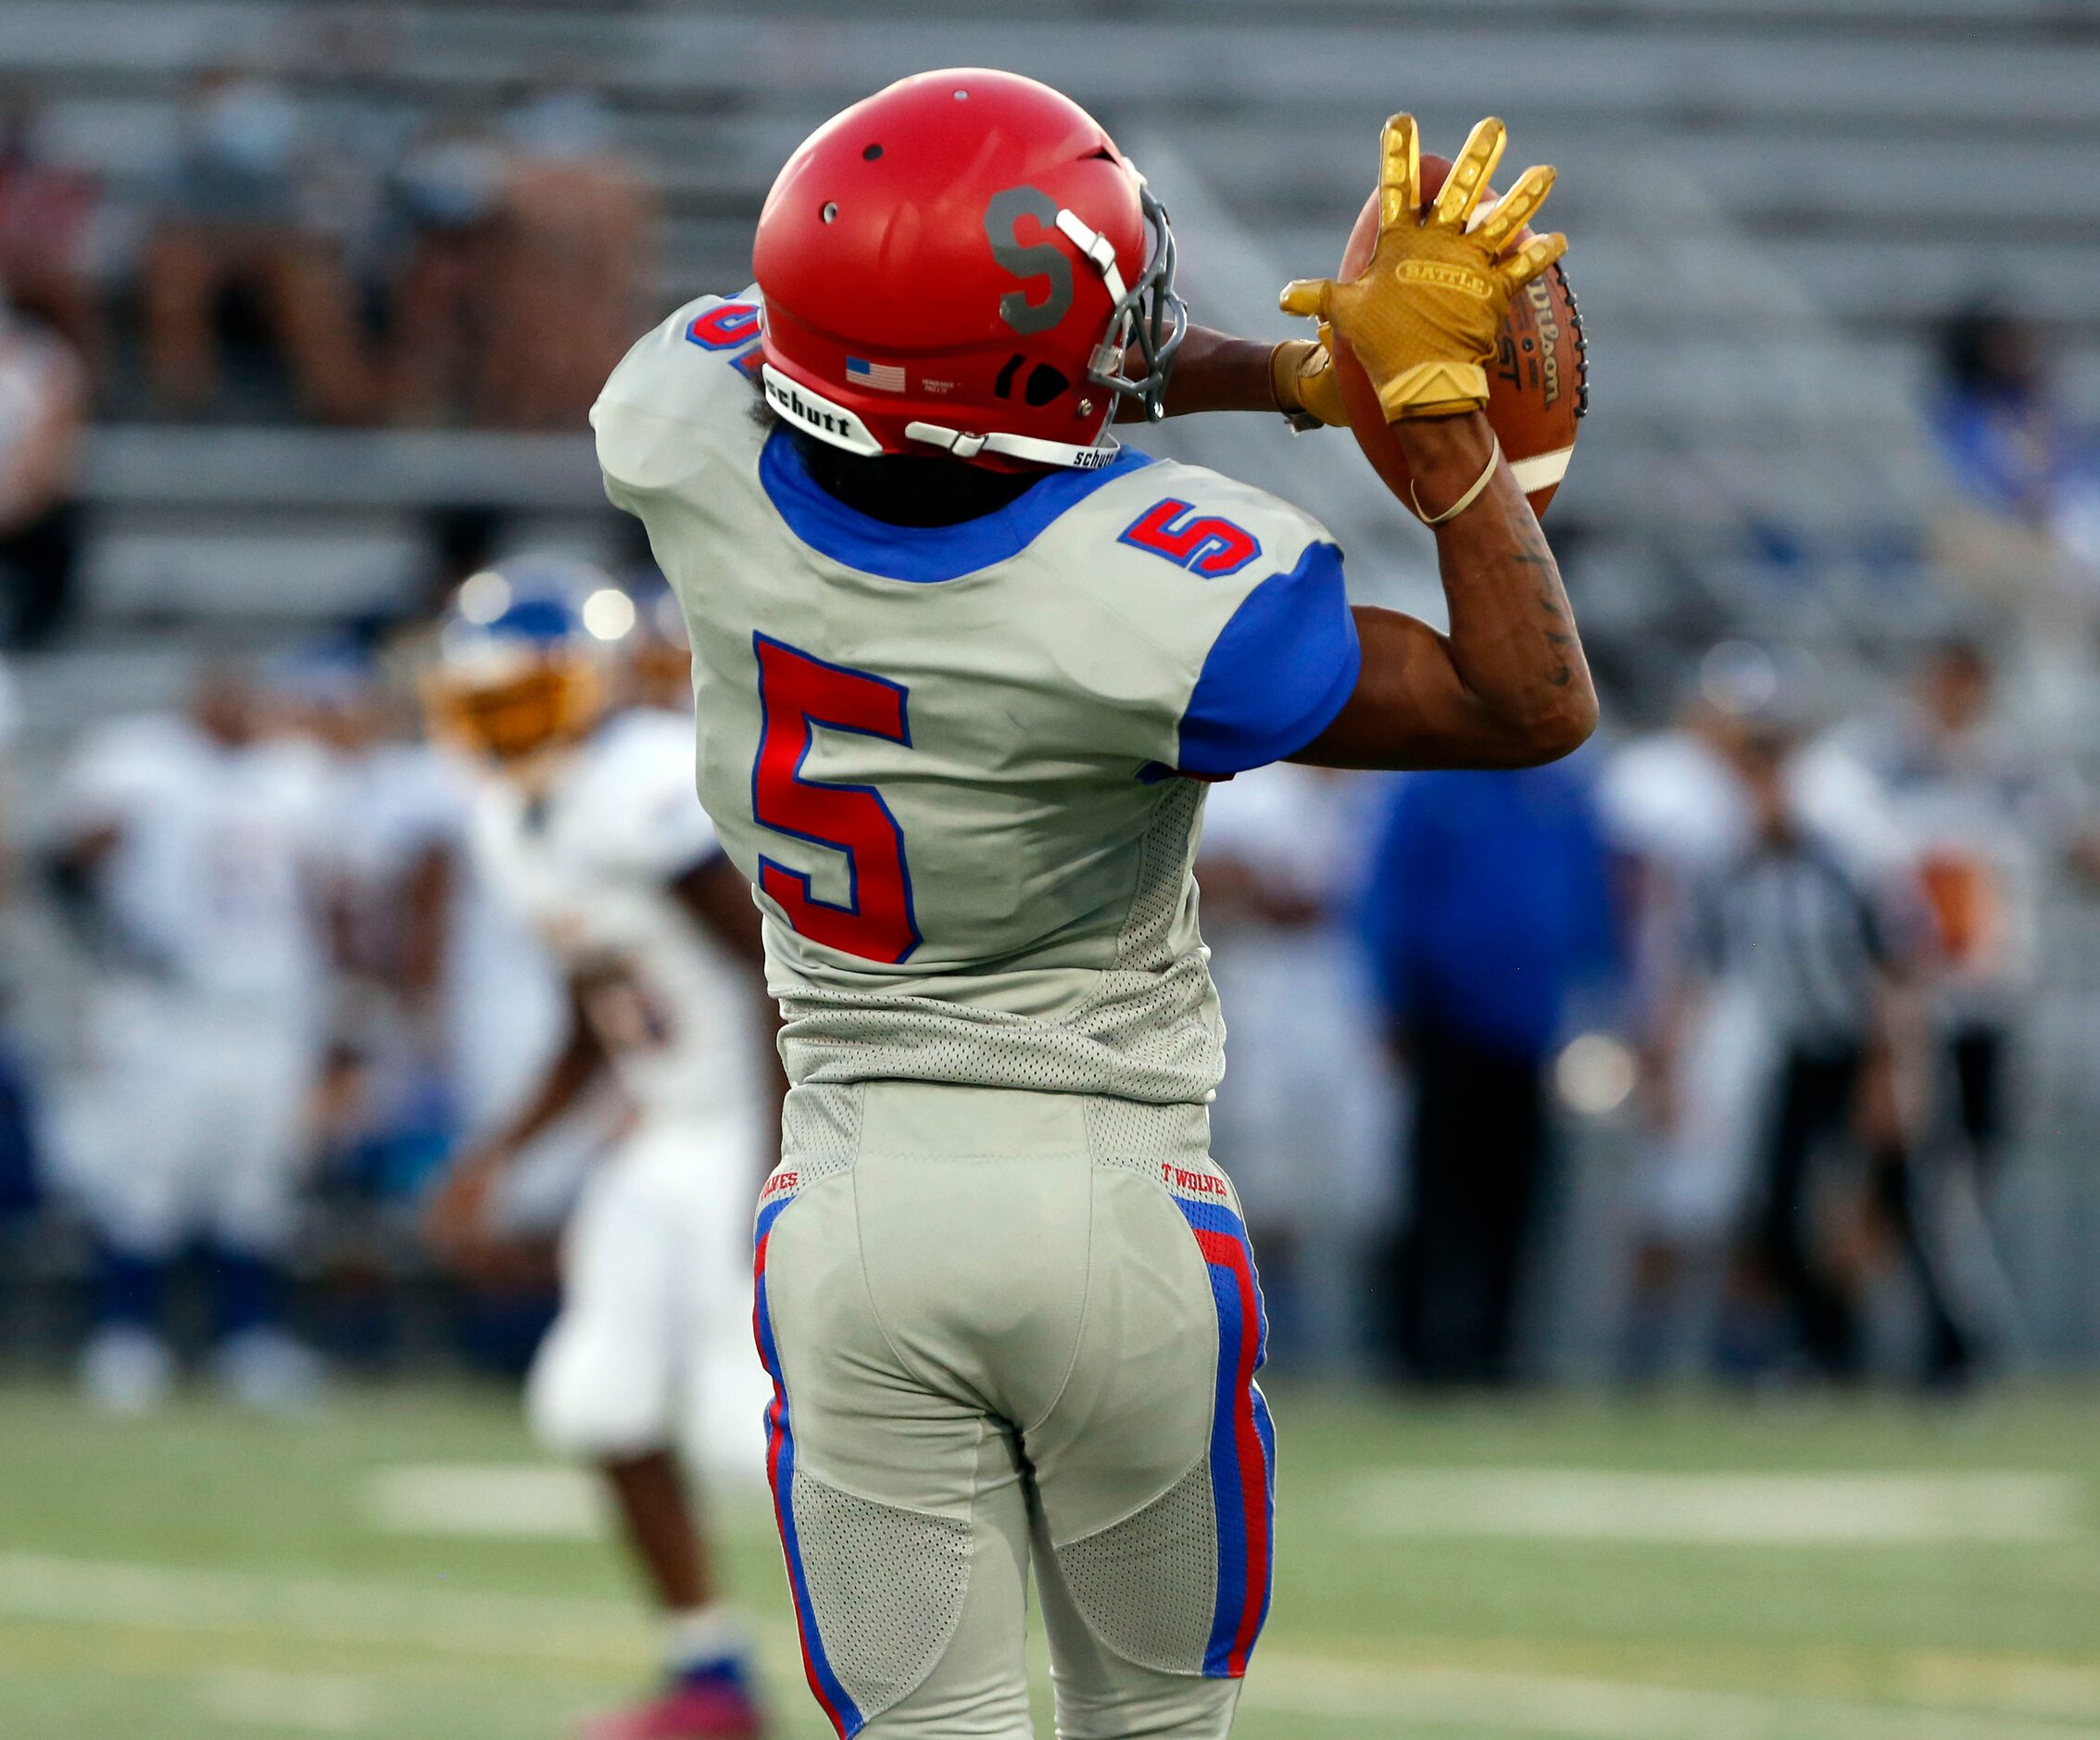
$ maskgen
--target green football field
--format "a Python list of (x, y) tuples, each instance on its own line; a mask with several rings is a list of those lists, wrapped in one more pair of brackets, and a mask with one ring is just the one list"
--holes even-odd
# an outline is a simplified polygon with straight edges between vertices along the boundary
[[(1280, 1566), (1272, 1621), (1241, 1708), (1244, 1738), (1576, 1736), (1615, 1740), (2046, 1740), (2100, 1733), (2100, 1395), (2034, 1394), (1944, 1419), (1890, 1404), (1851, 1409), (1542, 1402), (1428, 1409), (1285, 1392), (1278, 1395)], [(534, 1454), (505, 1393), (459, 1389), (341, 1391), (319, 1418), (295, 1424), (257, 1421), (200, 1400), (138, 1426), (94, 1420), (59, 1391), (0, 1390), (0, 1734), (6, 1740), (191, 1740), (197, 1736), (373, 1735), (396, 1740), (536, 1740), (643, 1682), (651, 1643), (617, 1552), (596, 1525), (589, 1488)], [(825, 1731), (799, 1683), (779, 1563), (763, 1507), (748, 1496), (725, 1507), (736, 1585), (760, 1619), (781, 1735), (817, 1740)]]

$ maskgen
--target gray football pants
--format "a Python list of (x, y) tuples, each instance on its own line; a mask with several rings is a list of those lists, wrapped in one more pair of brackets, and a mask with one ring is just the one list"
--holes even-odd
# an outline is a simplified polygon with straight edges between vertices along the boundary
[(767, 1415), (768, 1467), (811, 1685), (840, 1734), (937, 1740), (1028, 1740), (1025, 1591), (1032, 1569), (1044, 1610), (1063, 1740), (1213, 1740), (1226, 1735), (1268, 1602), (1274, 1453), (1268, 1414), (1255, 1381), (1264, 1334), (1251, 1255), (1230, 1185), (1207, 1157), (1204, 1111), (1047, 1093), (887, 1082), (798, 1091), (789, 1099), (782, 1165), (764, 1187), (757, 1224), (757, 1330), (776, 1393)]

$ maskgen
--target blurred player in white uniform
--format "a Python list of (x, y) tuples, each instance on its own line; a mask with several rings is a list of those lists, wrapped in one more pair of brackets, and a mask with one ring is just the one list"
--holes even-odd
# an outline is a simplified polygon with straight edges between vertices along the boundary
[(102, 1251), (98, 1318), (81, 1368), (89, 1393), (112, 1407), (137, 1410), (160, 1399), (172, 1370), (159, 1324), (166, 1271), (189, 1242), (204, 1240), (216, 1259), (220, 1308), (218, 1369), (241, 1395), (261, 1406), (303, 1400), (317, 1378), (313, 1361), (279, 1328), (281, 1269), (293, 1236), (322, 1019), (326, 954), (314, 870), (325, 821), (314, 758), (297, 746), (261, 736), (256, 696), (245, 677), (220, 672), (200, 684), (191, 713), (123, 718), (99, 729), (81, 747), (65, 776), (65, 836), (57, 857), (58, 883), (94, 952), (90, 1015), (91, 1078), (71, 1145), (78, 1187)]
[(397, 700), (377, 661), (356, 647), (333, 646), (299, 657), (283, 674), (307, 730), (321, 748), (330, 819), (325, 851), (328, 902), (338, 968), (333, 1021), (331, 1115), (346, 1128), (411, 1128), (425, 1146), (453, 1128), (487, 1128), (523, 1103), (566, 1028), (567, 1001), (560, 976), (534, 932), (517, 914), (493, 899), (475, 867), (470, 837), (478, 780), (458, 755), (405, 730)]
[(2100, 872), (2100, 851), (2078, 781), (1993, 712), (1993, 663), (1981, 645), (1957, 638), (1938, 646), (1919, 663), (1905, 705), (1843, 736), (1846, 746), (1882, 783), (1889, 809), (1912, 854), (1937, 951), (1932, 1017), (1935, 1055), (1930, 1118), (1891, 1211), (1907, 1229), (1930, 1317), (1923, 1374), (1930, 1383), (1955, 1385), (2008, 1352), (2014, 1330), (2013, 1298), (1981, 1211), (2006, 1136), (2021, 1013), (2040, 977), (2042, 898), (2049, 878), (2066, 865), (2090, 877)]
[(561, 1309), (530, 1376), (529, 1413), (543, 1440), (603, 1469), (664, 1614), (669, 1683), (657, 1697), (591, 1725), (594, 1740), (755, 1735), (758, 1730), (740, 1629), (722, 1600), (677, 1457), (756, 1479), (763, 1380), (748, 1343), (752, 1284), (742, 1255), (748, 1205), (772, 1135), (756, 913), (694, 795), (690, 712), (609, 706), (606, 639), (632, 626), (632, 603), (597, 573), (560, 560), (522, 558), (469, 580), (442, 631), (429, 687), (434, 730), (484, 762), (472, 836), (479, 872), (543, 937), (566, 972), (572, 1014), (568, 1038), (525, 1105), (459, 1160), (431, 1205), (434, 1236), (468, 1268), (503, 1237), (492, 1209), (496, 1187), (522, 1154), (609, 1074), (632, 1110), (633, 1123), (590, 1176), (563, 1238)]
[(1760, 652), (1724, 647), (1705, 661), (1699, 686), (1674, 727), (1632, 740), (1612, 755), (1599, 782), (1600, 813), (1614, 853), (1632, 944), (1635, 1022), (1642, 1057), (1642, 1100), (1648, 1126), (1636, 1186), (1636, 1240), (1621, 1358), (1625, 1375), (1639, 1381), (1658, 1374), (1679, 1351), (1685, 1272), (1697, 1258), (1717, 1255), (1732, 1227), (1750, 1166), (1757, 1111), (1771, 1077), (1774, 1049), (1747, 985), (1715, 983), (1693, 1008), (1668, 994), (1686, 976), (1691, 899), (1704, 878), (1742, 851), (1754, 826), (1749, 792), (1735, 763), (1745, 686), (1777, 679)]
[(320, 748), (328, 786), (330, 904), (341, 972), (360, 991), (386, 996), (429, 1046), (440, 1027), (446, 930), (444, 845), (459, 828), (466, 790), (450, 765), (426, 746), (406, 739), (395, 727), (389, 695), (371, 655), (353, 646), (332, 646), (291, 661), (282, 676), (308, 734)]
[(1213, 1110), (1213, 1152), (1239, 1191), (1263, 1266), (1279, 1355), (1289, 1365), (1333, 1364), (1346, 1355), (1372, 1242), (1396, 1212), (1390, 1155), (1396, 1121), (1390, 1051), (1380, 1040), (1380, 1015), (1355, 919), (1381, 785), (1363, 777), (1278, 763), (1219, 785), (1208, 797), (1199, 865), (1213, 976), (1230, 1017), (1230, 1087)]
[(1209, 1157), (1208, 1104), (1222, 1073), (1222, 1024), (1197, 925), (1192, 867), (1208, 781), (1294, 755), (1334, 765), (1525, 764), (1566, 753), (1594, 724), (1594, 700), (1553, 558), (1479, 410), (1508, 296), (1557, 256), (1559, 237), (1512, 247), (1552, 178), (1531, 170), (1468, 230), (1503, 140), (1499, 122), (1477, 128), (1437, 205), (1421, 203), (1414, 121), (1398, 116), (1384, 136), (1384, 230), (1361, 279), (1290, 286), (1286, 305), (1348, 337), (1407, 451), (1421, 515), (1437, 522), (1452, 632), (1347, 603), (1339, 549), (1314, 519), (1250, 485), (1116, 447), (1112, 416), (1236, 409), (1342, 422), (1328, 354), (1313, 337), (1271, 347), (1188, 327), (1164, 212), (1100, 125), (1060, 94), (1014, 75), (971, 69), (908, 78), (829, 121), (788, 161), (760, 219), (750, 290), (691, 301), (628, 353), (592, 412), (609, 496), (639, 517), (685, 612), (695, 666), (700, 793), (734, 861), (759, 889), (792, 1091), (755, 1229), (759, 1343), (773, 1380), (768, 1466), (811, 1688), (837, 1734), (896, 1740), (1017, 1740), (1030, 1734), (1024, 1615), (1032, 1575), (1050, 1637), (1059, 1732), (1069, 1740), (1211, 1740), (1226, 1734), (1269, 1602), (1274, 1437), (1257, 1381), (1264, 1332), (1251, 1252), (1233, 1187)]

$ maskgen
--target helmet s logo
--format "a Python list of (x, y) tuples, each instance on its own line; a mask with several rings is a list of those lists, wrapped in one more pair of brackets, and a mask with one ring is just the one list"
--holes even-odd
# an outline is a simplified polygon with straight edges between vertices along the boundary
[[(1026, 183), (993, 194), (985, 212), (985, 229), (997, 264), (1024, 281), (1047, 279), (1048, 287), (1040, 301), (1031, 300), (1029, 289), (1009, 292), (1000, 298), (1001, 318), (1016, 334), (1032, 334), (1058, 326), (1071, 309), (1074, 297), (1072, 261), (1050, 238), (1056, 234), (1057, 204), (1039, 189)], [(1043, 241), (1025, 245), (1019, 240), (1020, 220), (1034, 217), (1046, 237)]]

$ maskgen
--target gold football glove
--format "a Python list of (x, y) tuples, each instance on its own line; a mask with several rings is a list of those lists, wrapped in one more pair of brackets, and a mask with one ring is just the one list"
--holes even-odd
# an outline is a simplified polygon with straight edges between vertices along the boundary
[(1419, 132), (1412, 115), (1390, 119), (1383, 132), (1377, 240), (1365, 268), (1351, 282), (1296, 281), (1279, 297), (1283, 310), (1327, 321), (1347, 341), (1377, 389), (1388, 421), (1457, 413), (1483, 407), (1488, 399), (1486, 363), (1493, 355), (1512, 295), (1564, 254), (1566, 238), (1557, 233), (1538, 237), (1504, 257), (1512, 241), (1543, 203), (1555, 178), (1550, 167), (1529, 168), (1483, 218), (1470, 222), (1506, 143), (1504, 123), (1490, 117), (1476, 126), (1427, 211), (1419, 207)]
[(1331, 358), (1331, 329), (1323, 322), (1318, 340), (1295, 339), (1281, 341), (1270, 353), (1271, 387), (1276, 407), (1295, 430), (1305, 431), (1324, 425), (1341, 426), (1348, 422)]

